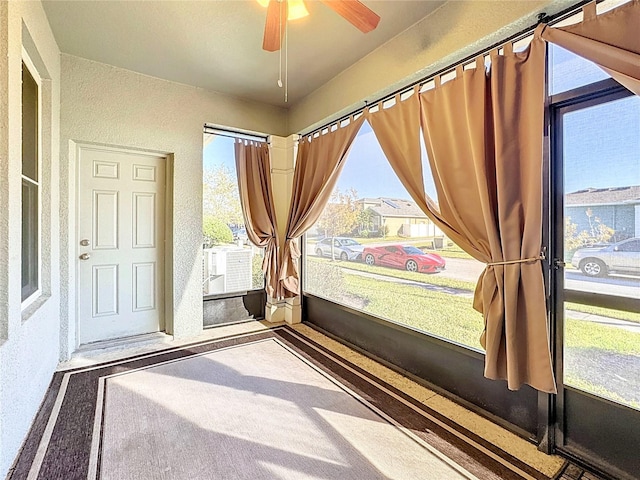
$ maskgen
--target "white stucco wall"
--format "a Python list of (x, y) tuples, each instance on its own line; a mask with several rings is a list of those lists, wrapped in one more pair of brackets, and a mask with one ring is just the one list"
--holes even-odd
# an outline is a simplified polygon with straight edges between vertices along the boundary
[[(59, 267), (59, 198), (57, 186), (59, 179), (59, 113), (60, 63), (59, 52), (40, 2), (0, 2), (0, 350), (0, 478), (4, 478), (18, 451), (43, 398), (59, 359), (60, 304), (58, 271)], [(42, 192), (41, 227), (42, 235), (42, 288), (44, 294), (38, 302), (22, 312), (21, 306), (21, 68), (23, 46), (34, 62), (39, 75), (44, 77), (41, 87), (42, 97)]]
[(274, 204), (276, 211), (276, 217), (280, 246), (284, 245), (291, 198), (296, 148), (298, 135), (292, 135), (286, 138), (280, 137), (271, 137), (271, 143), (272, 183), (274, 198)]
[(202, 328), (201, 256), (203, 124), (210, 123), (246, 130), (281, 135), (286, 131), (286, 110), (243, 100), (202, 89), (166, 81), (73, 56), (62, 54), (61, 162), (65, 165), (61, 179), (62, 203), (70, 206), (61, 212), (63, 246), (66, 250), (61, 267), (62, 277), (70, 281), (63, 286), (62, 349), (63, 356), (75, 348), (75, 237), (75, 163), (73, 142), (102, 144), (172, 154), (174, 167), (173, 218), (173, 274), (173, 326), (170, 332), (177, 337), (197, 335)]
[(426, 77), (464, 58), (505, 39), (536, 22), (537, 14), (541, 12), (552, 15), (568, 7), (575, 0), (531, 0), (525, 1), (503, 0), (458, 0), (447, 2), (438, 9), (351, 66), (291, 107), (289, 118), (289, 133), (302, 133), (364, 106), (366, 101), (371, 102), (411, 83)]

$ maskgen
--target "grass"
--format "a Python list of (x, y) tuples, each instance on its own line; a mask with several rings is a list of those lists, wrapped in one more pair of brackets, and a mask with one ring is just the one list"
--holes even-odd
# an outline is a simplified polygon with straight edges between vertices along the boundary
[(587, 305), (565, 302), (565, 308), (569, 311), (573, 311), (596, 315), (611, 318), (629, 321), (636, 323), (640, 323), (640, 313), (617, 310)]
[[(474, 284), (441, 277), (397, 270), (351, 262), (331, 262), (321, 259), (308, 257), (310, 269), (316, 265), (329, 267), (340, 276), (340, 287), (330, 288), (325, 294), (331, 298), (336, 288), (347, 295), (335, 297), (340, 302), (380, 318), (387, 319), (471, 348), (481, 350), (479, 339), (484, 325), (483, 316), (472, 308), (472, 300), (468, 296), (454, 295), (439, 291), (430, 290), (419, 285), (408, 285), (395, 282), (394, 278), (414, 280), (425, 285), (438, 285), (472, 291)], [(626, 320), (638, 321), (639, 314), (615, 311), (596, 307), (567, 303), (567, 316), (564, 335), (566, 349), (595, 352), (590, 357), (614, 359), (613, 355), (640, 356), (640, 332), (634, 332), (609, 325), (604, 325), (571, 317), (572, 311), (581, 311), (612, 318), (622, 317)], [(571, 372), (565, 371), (564, 381), (569, 385), (635, 408), (640, 408), (640, 404), (624, 390), (614, 384), (607, 385), (606, 377), (596, 381), (591, 366), (574, 365)], [(390, 279), (384, 280), (359, 276), (354, 271), (362, 271), (384, 275)], [(324, 283), (326, 276), (322, 275), (314, 281)], [(310, 291), (314, 291), (313, 285), (309, 285)]]
[(345, 277), (348, 293), (369, 300), (363, 310), (367, 313), (413, 327), (461, 344), (480, 349), (479, 338), (484, 326), (483, 316), (473, 309), (471, 299), (427, 290), (422, 287), (399, 284), (390, 281), (384, 284), (384, 288), (380, 288), (380, 280), (368, 278), (346, 273)]
[(571, 318), (570, 313), (565, 324), (565, 331), (564, 336), (566, 348), (591, 348), (626, 355), (633, 355), (640, 356), (640, 333), (627, 330), (612, 326), (599, 324), (582, 320)]
[(421, 249), (426, 253), (435, 253), (445, 258), (453, 258), (470, 259), (474, 259), (459, 247), (454, 244), (445, 248), (436, 250), (430, 249), (426, 246), (422, 247), (418, 245), (416, 246)]
[[(385, 237), (372, 237), (366, 238), (354, 237), (354, 240), (364, 245), (371, 244), (386, 242), (399, 242), (397, 243), (406, 242), (410, 239), (406, 238), (408, 237), (392, 236), (389, 235)], [(419, 240), (424, 240), (423, 238)]]
[[(341, 261), (334, 264), (345, 270), (354, 270), (377, 274), (395, 278), (410, 280), (422, 283), (429, 285), (433, 285), (469, 291), (473, 292), (475, 288), (475, 283), (442, 277), (440, 277), (436, 274), (427, 274), (414, 272), (410, 272), (403, 270), (397, 270), (386, 267), (376, 266), (370, 266), (363, 263), (353, 262), (347, 262)], [(327, 262), (328, 260), (315, 257), (307, 256), (307, 262)]]
[[(345, 271), (345, 280), (348, 293), (354, 296), (367, 299), (369, 303), (363, 308), (366, 312), (420, 329), (465, 345), (478, 346), (478, 339), (483, 327), (482, 315), (472, 309), (472, 299), (440, 292), (427, 290), (418, 286), (400, 284), (389, 281), (381, 289), (380, 280), (350, 274)], [(570, 312), (566, 323), (565, 340), (567, 348), (593, 348), (625, 355), (640, 355), (640, 333), (632, 332), (616, 327), (570, 318)], [(415, 312), (421, 312), (418, 317)], [(361, 267), (367, 266), (355, 264)]]

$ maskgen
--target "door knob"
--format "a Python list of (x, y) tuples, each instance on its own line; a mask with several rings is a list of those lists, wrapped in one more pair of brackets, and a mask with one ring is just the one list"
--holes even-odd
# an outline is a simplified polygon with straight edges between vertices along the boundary
[(86, 253), (84, 253), (79, 256), (79, 258), (82, 260), (88, 260), (90, 258), (90, 254)]
[(83, 239), (80, 241), (80, 245), (83, 246), (89, 246), (90, 243), (88, 239)]

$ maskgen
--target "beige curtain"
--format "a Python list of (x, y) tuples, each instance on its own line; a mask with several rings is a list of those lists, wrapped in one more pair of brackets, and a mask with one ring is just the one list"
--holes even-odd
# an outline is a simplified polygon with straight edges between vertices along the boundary
[(584, 21), (578, 24), (559, 28), (546, 28), (542, 33), (542, 38), (549, 42), (556, 44), (578, 55), (594, 62), (620, 83), (637, 95), (640, 95), (640, 0), (635, 0), (601, 15), (596, 15), (596, 2), (587, 5), (584, 9)]
[[(545, 52), (544, 43), (537, 35), (528, 50), (514, 55), (506, 46), (504, 56), (493, 56), (490, 75), (485, 74), (483, 58), (479, 58), (475, 69), (458, 70), (456, 79), (403, 101), (388, 109), (369, 114), (369, 121), (392, 167), (414, 199), (431, 219), (453, 240), (475, 258), (487, 264), (475, 291), (474, 307), (484, 314), (485, 329), (480, 342), (486, 349), (485, 376), (492, 379), (506, 379), (509, 389), (518, 389), (524, 382), (544, 392), (556, 392), (550, 356), (543, 278), (540, 262), (542, 219), (542, 155)], [(424, 135), (438, 198), (437, 206), (424, 193), (419, 145), (419, 130), (415, 127), (420, 110)], [(400, 136), (396, 128), (403, 128)]]
[(264, 143), (245, 142), (238, 139), (235, 144), (235, 154), (236, 168), (241, 204), (248, 238), (255, 245), (265, 250), (262, 268), (266, 281), (265, 290), (270, 297), (278, 299), (281, 295), (278, 270), (279, 264), (279, 250), (274, 202), (271, 178), (271, 165), (268, 145)]
[(400, 94), (396, 95), (394, 105), (385, 109), (382, 103), (378, 105), (378, 111), (368, 113), (367, 118), (382, 149), (399, 179), (418, 206), (438, 225), (440, 229), (466, 251), (471, 252), (475, 250), (469, 243), (466, 237), (460, 234), (440, 215), (438, 207), (425, 193), (420, 143), (420, 101), (418, 92), (420, 88), (416, 87), (412, 95), (402, 101)]
[(313, 226), (321, 214), (331, 195), (347, 157), (349, 149), (364, 120), (364, 115), (356, 119), (352, 118), (349, 124), (314, 138), (304, 137), (299, 142), (293, 184), (293, 189), (286, 234), (286, 243), (283, 250), (280, 277), (285, 298), (299, 295), (299, 272), (298, 261), (300, 257), (298, 238), (306, 231)]

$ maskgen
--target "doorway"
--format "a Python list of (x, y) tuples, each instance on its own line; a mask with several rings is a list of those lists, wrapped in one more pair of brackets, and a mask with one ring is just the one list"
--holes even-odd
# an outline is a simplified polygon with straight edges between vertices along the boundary
[(559, 390), (556, 405), (556, 446), (565, 454), (588, 462), (620, 478), (634, 478), (640, 468), (637, 452), (640, 448), (640, 298), (640, 99), (612, 80), (605, 80), (552, 97), (551, 226), (551, 251), (555, 253), (551, 278), (553, 306), (552, 315), (556, 341), (555, 354)]
[(164, 301), (165, 293), (165, 233), (166, 157), (151, 153), (135, 152), (105, 147), (80, 146), (78, 150), (79, 179), (78, 198), (78, 225), (76, 242), (78, 282), (78, 343), (82, 344), (161, 331), (165, 329)]

